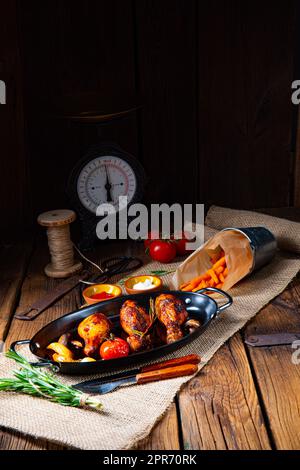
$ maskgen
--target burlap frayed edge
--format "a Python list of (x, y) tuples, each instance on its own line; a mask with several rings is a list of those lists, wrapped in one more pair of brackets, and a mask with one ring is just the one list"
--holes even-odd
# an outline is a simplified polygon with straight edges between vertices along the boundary
[[(65, 446), (65, 447), (69, 448), (65, 450), (83, 450), (79, 447), (73, 446), (67, 442), (62, 442), (62, 440), (48, 439), (42, 436), (36, 435), (34, 435), (29, 432), (22, 431), (15, 427), (8, 426), (4, 426), (1, 422), (0, 424), (0, 430), (2, 430), (5, 432), (18, 433), (23, 437), (31, 439), (32, 441), (36, 441), (40, 440), (44, 442), (58, 445), (61, 447)], [(1, 446), (0, 448), (0, 452), (2, 450)], [(36, 449), (38, 451), (42, 449)], [(31, 397), (34, 398), (39, 398), (37, 397)], [(46, 450), (50, 450), (52, 449), (48, 449)]]

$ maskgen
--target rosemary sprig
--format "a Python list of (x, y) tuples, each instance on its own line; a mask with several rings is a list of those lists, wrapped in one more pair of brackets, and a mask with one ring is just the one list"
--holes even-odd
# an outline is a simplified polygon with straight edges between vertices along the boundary
[(152, 325), (157, 317), (155, 307), (155, 303), (152, 297), (149, 300), (150, 307), (149, 310), (149, 314), (151, 323), (150, 324)]
[(21, 365), (20, 369), (13, 371), (14, 378), (0, 378), (0, 391), (9, 391), (23, 393), (35, 396), (47, 398), (55, 402), (65, 406), (79, 407), (84, 406), (99, 410), (102, 408), (102, 404), (97, 400), (89, 396), (84, 395), (83, 393), (69, 386), (62, 383), (53, 376), (53, 373), (31, 366), (27, 360), (15, 352), (10, 350), (6, 354), (7, 358), (14, 360)]
[(143, 337), (147, 334), (154, 324), (157, 318), (157, 316), (155, 308), (155, 303), (152, 297), (149, 300), (149, 312), (150, 322), (148, 326), (144, 332), (143, 332), (136, 330), (132, 330), (133, 333), (138, 336)]
[(170, 271), (164, 270), (153, 270), (149, 272), (154, 275), (162, 276), (173, 273), (174, 272), (176, 271), (174, 270), (168, 270)]

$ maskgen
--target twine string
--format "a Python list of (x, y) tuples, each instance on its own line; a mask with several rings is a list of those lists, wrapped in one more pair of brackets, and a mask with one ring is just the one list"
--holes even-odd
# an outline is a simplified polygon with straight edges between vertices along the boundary
[(79, 401), (79, 406), (82, 407), (89, 406), (87, 405), (87, 401), (90, 397), (91, 396), (85, 393), (81, 393), (81, 395)]
[(101, 273), (105, 272), (100, 266), (85, 256), (79, 249), (72, 241), (70, 235), (70, 225), (63, 225), (61, 226), (48, 227), (47, 231), (48, 243), (50, 253), (51, 257), (51, 262), (54, 269), (61, 271), (69, 268), (73, 266), (74, 262), (74, 248), (82, 258), (97, 269)]
[[(95, 267), (102, 273), (104, 273), (104, 271), (101, 267), (101, 266), (97, 264), (85, 256), (77, 246), (73, 243), (73, 246), (80, 256), (86, 261), (90, 264)], [(84, 282), (83, 280), (82, 282)]]
[(70, 230), (69, 225), (62, 225), (64, 226), (51, 227), (47, 228), (48, 244), (51, 256), (52, 267), (56, 270), (62, 270), (67, 269), (73, 266), (74, 262), (74, 256), (73, 245), (70, 238)]

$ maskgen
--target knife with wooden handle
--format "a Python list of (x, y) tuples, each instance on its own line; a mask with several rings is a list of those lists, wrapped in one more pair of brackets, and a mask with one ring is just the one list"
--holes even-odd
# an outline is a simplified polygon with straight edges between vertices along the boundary
[(196, 374), (198, 367), (196, 364), (184, 364), (182, 365), (177, 365), (177, 366), (143, 372), (136, 375), (130, 376), (109, 382), (103, 383), (98, 383), (98, 385), (90, 386), (87, 385), (83, 386), (81, 384), (73, 385), (73, 388), (83, 391), (86, 393), (98, 394), (100, 395), (108, 393), (120, 387), (125, 385), (142, 384), (174, 378)]
[(158, 369), (177, 366), (185, 364), (198, 364), (201, 360), (199, 355), (193, 354), (189, 354), (191, 355), (188, 355), (173, 359), (164, 361), (157, 363), (152, 364), (141, 368), (141, 372), (146, 372)]
[(135, 378), (137, 375), (152, 371), (159, 370), (166, 368), (174, 367), (179, 366), (186, 364), (192, 364), (196, 365), (200, 363), (201, 359), (199, 355), (193, 354), (192, 354), (169, 360), (163, 361), (146, 366), (108, 376), (96, 379), (89, 380), (81, 382), (73, 386), (75, 388), (82, 391), (91, 393), (101, 385), (109, 382), (109, 383), (120, 380), (128, 378)]
[(136, 375), (135, 379), (137, 384), (142, 384), (151, 382), (158, 381), (190, 375), (193, 375), (198, 369), (197, 365), (193, 364), (185, 364), (177, 366), (165, 368), (158, 370), (153, 370)]

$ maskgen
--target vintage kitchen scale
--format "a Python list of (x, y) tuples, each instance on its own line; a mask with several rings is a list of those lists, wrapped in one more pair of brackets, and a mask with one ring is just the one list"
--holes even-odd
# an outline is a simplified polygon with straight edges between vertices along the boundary
[[(118, 210), (119, 196), (127, 196), (128, 205), (141, 201), (144, 191), (146, 181), (144, 169), (138, 160), (115, 143), (107, 143), (102, 141), (105, 127), (113, 124), (114, 121), (124, 119), (139, 109), (138, 105), (130, 106), (121, 97), (114, 101), (118, 104), (106, 103), (95, 94), (86, 93), (75, 97), (71, 97), (64, 105), (65, 112), (58, 116), (71, 122), (75, 123), (79, 132), (85, 133), (87, 126), (93, 128), (97, 137), (97, 142), (91, 145), (85, 142), (86, 149), (82, 157), (71, 170), (66, 190), (72, 207), (78, 215), (81, 227), (81, 240), (79, 245), (82, 250), (91, 249), (97, 240), (96, 227), (99, 218), (96, 214), (97, 207), (103, 203), (111, 203)], [(135, 102), (135, 97), (129, 100)]]
[(70, 175), (67, 190), (68, 196), (74, 209), (78, 216), (81, 223), (82, 231), (81, 248), (87, 249), (93, 245), (96, 239), (96, 226), (99, 219), (96, 214), (97, 207), (101, 204), (106, 203), (112, 204), (118, 212), (119, 206), (119, 196), (126, 196), (129, 205), (142, 200), (145, 183), (145, 174), (142, 166), (135, 158), (123, 150), (115, 144), (96, 144), (91, 147), (84, 156), (74, 167)]

